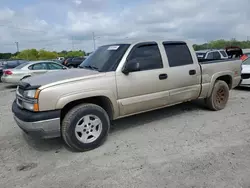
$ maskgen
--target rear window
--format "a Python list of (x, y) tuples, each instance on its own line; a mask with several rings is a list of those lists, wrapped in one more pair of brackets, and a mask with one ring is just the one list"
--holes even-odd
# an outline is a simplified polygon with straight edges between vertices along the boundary
[(220, 51), (220, 53), (221, 53), (223, 57), (228, 57), (225, 51)]
[(3, 68), (6, 69), (11, 69), (16, 67), (20, 64), (16, 61), (9, 61), (5, 64), (4, 64)]
[(198, 59), (204, 59), (206, 54), (207, 53), (203, 53), (197, 52), (196, 55)]
[(27, 65), (28, 64), (30, 63), (28, 62), (24, 63), (23, 63), (19, 65), (16, 67), (14, 68), (17, 69), (21, 69)]
[(188, 47), (185, 43), (179, 42), (181, 43), (172, 43), (164, 42), (163, 44), (166, 52), (170, 67), (182, 66), (186, 65), (193, 64), (193, 62), (191, 54)]

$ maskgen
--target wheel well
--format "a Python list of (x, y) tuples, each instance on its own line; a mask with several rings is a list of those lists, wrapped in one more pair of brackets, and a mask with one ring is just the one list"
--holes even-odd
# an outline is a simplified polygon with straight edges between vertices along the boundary
[(109, 116), (109, 117), (112, 121), (113, 117), (113, 107), (111, 101), (106, 97), (102, 96), (98, 96), (96, 97), (92, 97), (78, 100), (74, 101), (71, 102), (64, 106), (62, 110), (61, 111), (61, 119), (63, 119), (69, 110), (70, 110), (77, 105), (85, 103), (90, 103), (95, 104), (101, 107), (106, 111)]
[(229, 89), (232, 89), (232, 77), (229, 75), (224, 75), (226, 76), (221, 76), (216, 79), (216, 80), (220, 80), (225, 81), (228, 85)]
[(21, 79), (21, 80), (27, 78), (31, 77), (31, 75), (27, 75), (22, 78)]

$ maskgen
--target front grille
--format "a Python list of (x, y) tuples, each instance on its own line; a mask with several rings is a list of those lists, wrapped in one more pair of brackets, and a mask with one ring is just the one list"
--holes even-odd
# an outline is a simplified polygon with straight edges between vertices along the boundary
[(250, 74), (242, 74), (241, 77), (243, 79), (249, 79), (250, 78)]

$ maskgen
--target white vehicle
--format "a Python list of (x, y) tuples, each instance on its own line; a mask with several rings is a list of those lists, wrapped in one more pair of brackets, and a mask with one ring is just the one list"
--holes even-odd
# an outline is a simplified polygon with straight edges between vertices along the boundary
[(6, 69), (3, 71), (3, 75), (1, 78), (2, 82), (16, 84), (18, 84), (20, 80), (33, 76), (43, 74), (49, 72), (61, 70), (68, 69), (68, 68), (58, 63), (57, 63), (50, 61), (32, 61), (34, 62), (30, 62), (24, 63), (18, 66), (13, 69)]
[(228, 59), (228, 56), (225, 50), (221, 49), (222, 50), (204, 50), (196, 51), (196, 53), (198, 60), (203, 60), (208, 59), (213, 60)]
[(63, 57), (58, 57), (57, 60), (62, 61), (66, 59)]
[(243, 61), (242, 66), (242, 73), (241, 75), (242, 79), (240, 84), (239, 85), (239, 86), (248, 87), (250, 86), (250, 57), (249, 57)]

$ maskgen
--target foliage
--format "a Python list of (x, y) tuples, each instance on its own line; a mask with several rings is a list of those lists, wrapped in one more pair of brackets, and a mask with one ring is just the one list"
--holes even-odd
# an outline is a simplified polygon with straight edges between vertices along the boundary
[(74, 57), (85, 56), (85, 52), (80, 50), (78, 51), (66, 51), (58, 52), (52, 51), (54, 52), (47, 51), (43, 49), (38, 51), (35, 49), (26, 49), (28, 50), (24, 50), (14, 55), (12, 55), (12, 58), (17, 59), (34, 60), (42, 60), (55, 59), (58, 57)]
[(85, 56), (85, 52), (80, 50), (78, 51), (72, 51), (66, 52), (68, 53), (64, 56), (67, 57), (77, 57), (81, 56), (79, 57)]
[(56, 59), (58, 56), (59, 55), (55, 52), (51, 52), (43, 50), (40, 50), (38, 53), (38, 59), (41, 60), (52, 59)]
[(0, 53), (0, 59), (7, 59), (11, 58), (12, 54), (10, 53)]
[(237, 46), (243, 49), (248, 48), (250, 48), (250, 41), (238, 41), (234, 39), (233, 39), (229, 41), (228, 41), (221, 39), (222, 40), (217, 40), (209, 42), (210, 43), (206, 43), (199, 45), (195, 44), (194, 47), (195, 50), (213, 49), (223, 49), (228, 46)]

